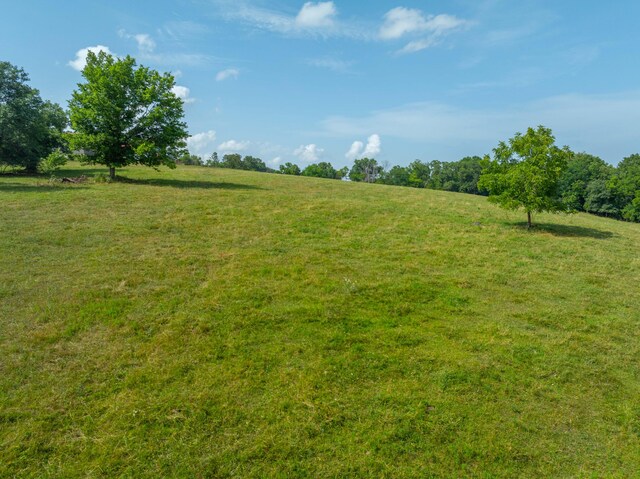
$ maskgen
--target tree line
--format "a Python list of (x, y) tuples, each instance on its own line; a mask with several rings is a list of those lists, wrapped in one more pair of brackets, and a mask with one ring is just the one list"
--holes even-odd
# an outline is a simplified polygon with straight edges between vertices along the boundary
[[(215, 151), (208, 159), (204, 160), (198, 156), (190, 154), (183, 156), (180, 161), (184, 164), (255, 171), (289, 175), (337, 179), (407, 187), (431, 189), (488, 196), (490, 192), (488, 187), (480, 182), (481, 175), (489, 173), (487, 159), (479, 156), (467, 156), (457, 161), (447, 162), (435, 160), (427, 162), (415, 160), (406, 166), (395, 165), (390, 167), (378, 164), (377, 160), (370, 158), (356, 159), (351, 167), (334, 168), (330, 162), (321, 162), (308, 165), (303, 168), (291, 162), (283, 163), (277, 170), (270, 168), (259, 158), (237, 154), (225, 154), (220, 161)], [(633, 154), (625, 158), (615, 167), (596, 156), (586, 153), (574, 153), (569, 151), (550, 195), (556, 198), (564, 211), (579, 211), (629, 221), (640, 222), (640, 154)]]
[(540, 126), (498, 144), (491, 156), (470, 156), (451, 162), (413, 160), (407, 167), (382, 165), (372, 158), (357, 158), (351, 167), (336, 168), (327, 161), (310, 164), (303, 168), (289, 161), (275, 170), (258, 157), (229, 153), (219, 159), (216, 151), (205, 160), (188, 152), (185, 141), (188, 135), (184, 121), (183, 102), (172, 92), (176, 82), (171, 75), (140, 66), (130, 56), (120, 59), (103, 52), (89, 52), (83, 74), (84, 80), (72, 94), (68, 114), (59, 105), (42, 99), (37, 89), (30, 87), (27, 72), (7, 62), (0, 62), (0, 171), (7, 168), (23, 168), (27, 173), (50, 172), (63, 164), (72, 152), (83, 162), (107, 166), (113, 179), (117, 168), (132, 164), (175, 167), (176, 163), (353, 181), (419, 188), (426, 188), (489, 196), (490, 200), (508, 208), (524, 208), (528, 214), (543, 211), (581, 211), (640, 223), (640, 153), (625, 157), (616, 167), (589, 153), (573, 153), (567, 147), (557, 148), (551, 130)]

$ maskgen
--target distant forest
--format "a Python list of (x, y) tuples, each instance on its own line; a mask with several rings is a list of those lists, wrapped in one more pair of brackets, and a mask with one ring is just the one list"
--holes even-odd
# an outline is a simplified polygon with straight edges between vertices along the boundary
[[(477, 186), (483, 167), (483, 158), (476, 156), (465, 157), (458, 161), (448, 162), (435, 161), (426, 162), (415, 160), (407, 166), (384, 167), (374, 159), (364, 158), (355, 160), (351, 168), (335, 169), (328, 161), (311, 164), (302, 169), (298, 165), (287, 162), (276, 170), (270, 168), (259, 158), (237, 154), (226, 154), (220, 160), (215, 152), (205, 160), (198, 156), (190, 154), (182, 157), (180, 162), (187, 165), (194, 165), (326, 178), (418, 188), (425, 188), (487, 196), (487, 192)], [(574, 153), (560, 179), (558, 193), (569, 209), (634, 222), (640, 222), (640, 154), (634, 154), (625, 158), (615, 167), (596, 156), (585, 153)]]

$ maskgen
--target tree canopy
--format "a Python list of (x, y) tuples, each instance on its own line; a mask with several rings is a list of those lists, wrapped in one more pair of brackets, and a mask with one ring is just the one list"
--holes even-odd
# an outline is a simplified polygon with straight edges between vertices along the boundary
[(164, 165), (173, 168), (176, 160), (184, 153), (185, 140), (188, 135), (184, 121), (183, 102), (172, 90), (175, 85), (174, 77), (168, 73), (162, 74), (143, 66), (137, 66), (135, 60), (129, 56), (120, 60), (104, 52), (94, 53), (89, 51), (86, 65), (82, 72), (85, 82), (79, 84), (69, 103), (71, 124), (75, 132), (71, 140), (72, 148), (90, 151), (88, 162), (102, 164), (110, 167), (110, 176), (115, 177), (115, 168), (134, 163), (150, 166)]
[(38, 90), (26, 85), (30, 78), (24, 70), (15, 66), (8, 62), (0, 62), (0, 164), (21, 167), (32, 173), (36, 172), (39, 161), (50, 154), (54, 149), (62, 147), (65, 143), (63, 137), (63, 131), (67, 124), (67, 117), (62, 108), (57, 104), (42, 100)]
[(336, 170), (331, 163), (327, 162), (320, 162), (318, 163), (310, 164), (302, 170), (301, 175), (304, 176), (316, 177), (332, 179), (341, 179), (346, 173), (346, 167), (340, 170)]
[(623, 206), (621, 210), (622, 217), (629, 221), (640, 222), (640, 154), (632, 154), (621, 161), (617, 169), (616, 174), (613, 179), (612, 185), (619, 199), (619, 201)]
[(349, 179), (352, 181), (374, 183), (379, 178), (383, 171), (383, 167), (379, 165), (375, 159), (367, 158), (363, 158), (359, 159), (356, 159), (349, 173)]
[(280, 173), (284, 174), (293, 175), (300, 175), (301, 171), (298, 165), (290, 163), (291, 162), (287, 162), (284, 164), (279, 166), (279, 169)]
[(482, 163), (483, 170), (478, 186), (489, 191), (489, 200), (505, 208), (516, 210), (522, 208), (527, 212), (528, 227), (532, 226), (531, 213), (536, 212), (555, 212), (568, 211), (567, 205), (561, 199), (559, 189), (559, 180), (572, 154), (568, 147), (559, 148), (555, 144), (555, 139), (550, 129), (539, 125), (537, 129), (529, 128), (525, 134), (518, 133), (506, 142), (501, 142), (494, 150), (493, 160), (487, 154)]

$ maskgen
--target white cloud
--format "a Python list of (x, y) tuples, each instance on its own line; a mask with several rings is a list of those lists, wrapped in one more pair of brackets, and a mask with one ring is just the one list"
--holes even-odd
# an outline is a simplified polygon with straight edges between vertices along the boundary
[(363, 150), (364, 146), (363, 142), (361, 141), (354, 141), (345, 156), (348, 160), (354, 160), (361, 157), (361, 154)]
[(269, 161), (269, 163), (274, 166), (275, 166), (279, 165), (282, 161), (282, 158), (279, 156), (278, 156)]
[(380, 27), (379, 36), (383, 39), (397, 39), (408, 33), (425, 30), (427, 22), (423, 14), (420, 10), (401, 7), (396, 7), (389, 11), (384, 16), (384, 24)]
[(371, 158), (377, 156), (381, 151), (381, 140), (379, 134), (373, 134), (368, 137), (366, 146), (362, 141), (354, 141), (345, 156), (349, 160), (353, 160), (366, 157), (370, 157)]
[(135, 40), (138, 50), (138, 57), (144, 61), (153, 62), (158, 64), (175, 66), (176, 64), (195, 66), (202, 65), (208, 62), (211, 59), (205, 55), (194, 53), (160, 53), (156, 52), (157, 45), (154, 39), (148, 33), (140, 33), (132, 34), (123, 29), (118, 31), (118, 35), (122, 38), (130, 40)]
[(304, 162), (313, 163), (318, 161), (323, 153), (325, 149), (320, 148), (315, 144), (310, 144), (306, 145), (302, 145), (295, 150), (294, 151), (294, 155)]
[(259, 28), (288, 36), (320, 35), (326, 37), (346, 37), (366, 39), (372, 38), (369, 26), (364, 26), (360, 24), (340, 22), (337, 18), (337, 10), (333, 1), (317, 2), (306, 2), (296, 15), (256, 6), (247, 1), (212, 0), (218, 7), (222, 16), (228, 21), (239, 21), (247, 24), (254, 28)]
[(374, 134), (368, 137), (367, 144), (362, 155), (364, 157), (374, 157), (381, 152), (381, 140), (379, 134)]
[(230, 68), (221, 71), (217, 73), (216, 77), (216, 81), (220, 82), (221, 81), (232, 78), (237, 78), (239, 75), (239, 70), (235, 68)]
[(401, 38), (407, 35), (421, 35), (422, 37), (411, 41), (397, 53), (413, 53), (433, 46), (444, 36), (469, 25), (468, 21), (446, 14), (433, 15), (425, 16), (421, 10), (402, 7), (396, 7), (386, 13), (384, 17), (384, 22), (378, 33), (379, 38), (386, 40), (393, 40)]
[(460, 27), (469, 22), (448, 14), (430, 15), (427, 18), (419, 9), (411, 9), (403, 7), (396, 7), (385, 14), (384, 18), (384, 22), (380, 29), (379, 34), (380, 38), (387, 40), (400, 38), (405, 35), (416, 32), (428, 32), (438, 36)]
[(361, 117), (331, 117), (322, 122), (326, 132), (331, 137), (347, 137), (375, 131), (384, 136), (422, 144), (430, 158), (451, 162), (469, 154), (482, 154), (490, 152), (500, 140), (507, 140), (517, 131), (524, 132), (527, 128), (542, 124), (552, 129), (557, 138), (557, 143), (569, 145), (575, 151), (585, 151), (599, 156), (613, 164), (637, 149), (637, 124), (640, 124), (640, 90), (606, 95), (585, 95), (573, 94), (551, 97), (532, 102), (521, 103), (504, 110), (466, 108), (438, 102), (425, 102), (408, 104), (396, 108), (376, 111)]
[(219, 145), (218, 149), (224, 152), (234, 152), (243, 151), (247, 149), (249, 145), (249, 141), (237, 141), (232, 139), (224, 142)]
[(411, 41), (398, 51), (399, 54), (414, 53), (423, 50), (432, 46), (436, 44), (437, 40), (431, 36), (430, 38), (426, 38), (418, 40)]
[(183, 20), (179, 21), (170, 21), (166, 23), (161, 27), (157, 29), (158, 36), (168, 37), (175, 41), (183, 41), (181, 40), (196, 38), (209, 32), (211, 30), (207, 25), (187, 20)]
[(145, 33), (131, 34), (126, 31), (126, 30), (122, 29), (118, 31), (118, 35), (122, 38), (127, 39), (132, 39), (136, 41), (139, 52), (143, 55), (149, 55), (154, 52), (156, 47), (156, 43), (150, 35)]
[(78, 71), (82, 71), (86, 65), (86, 59), (89, 52), (92, 52), (96, 54), (102, 51), (110, 55), (114, 55), (107, 46), (99, 45), (94, 46), (81, 49), (76, 52), (76, 58), (68, 62), (68, 65)]
[(281, 33), (286, 33), (295, 29), (295, 18), (276, 12), (244, 4), (235, 4), (224, 2), (223, 15), (231, 20), (236, 19), (264, 29)]
[(177, 97), (182, 99), (184, 103), (192, 103), (196, 100), (190, 97), (190, 90), (188, 87), (177, 85), (175, 85), (172, 89), (172, 91)]
[(134, 37), (138, 45), (140, 52), (149, 54), (153, 52), (156, 48), (156, 44), (149, 34), (136, 34)]
[(429, 17), (426, 23), (426, 30), (431, 32), (438, 36), (468, 25), (468, 21), (460, 19), (454, 16), (446, 14), (441, 14)]
[(210, 153), (213, 151), (213, 145), (216, 139), (216, 133), (213, 129), (208, 131), (199, 133), (189, 137), (187, 140), (187, 146), (190, 152), (196, 154), (202, 155)]
[(303, 28), (315, 28), (328, 27), (333, 25), (333, 19), (336, 15), (337, 11), (333, 1), (315, 3), (311, 2), (306, 2), (301, 9), (296, 17), (295, 22), (296, 26)]

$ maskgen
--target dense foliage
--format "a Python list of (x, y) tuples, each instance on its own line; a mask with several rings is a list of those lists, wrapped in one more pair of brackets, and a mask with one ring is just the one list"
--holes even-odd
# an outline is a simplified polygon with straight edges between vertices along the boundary
[(97, 53), (89, 52), (86, 65), (82, 72), (85, 82), (78, 85), (69, 103), (71, 124), (76, 133), (70, 138), (73, 149), (89, 151), (88, 162), (102, 164), (110, 167), (110, 176), (115, 177), (115, 168), (133, 164), (174, 167), (176, 161), (184, 151), (185, 140), (188, 135), (183, 118), (183, 102), (172, 90), (175, 85), (174, 77), (167, 73), (162, 75), (156, 71), (136, 64), (133, 58), (118, 59), (104, 52)]
[(284, 163), (286, 164), (280, 165), (279, 170), (280, 173), (285, 174), (292, 175), (296, 175), (296, 176), (301, 174), (301, 171), (298, 165), (289, 162)]
[(0, 166), (7, 166), (24, 168), (31, 173), (35, 173), (41, 160), (57, 148), (64, 147), (63, 131), (67, 124), (67, 118), (65, 113), (59, 105), (41, 99), (39, 91), (27, 85), (29, 77), (24, 70), (15, 66), (8, 62), (0, 62)]
[(329, 162), (320, 162), (318, 163), (311, 164), (302, 170), (301, 175), (304, 176), (317, 177), (331, 179), (341, 179), (346, 176), (348, 170), (346, 167), (337, 171)]
[(224, 155), (221, 161), (219, 160), (216, 152), (214, 152), (207, 163), (201, 164), (204, 166), (208, 166), (222, 168), (226, 168), (251, 171), (268, 172), (272, 172), (276, 171), (267, 167), (263, 160), (259, 158), (251, 156), (246, 156), (243, 158), (240, 154), (234, 153)]

